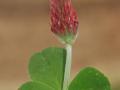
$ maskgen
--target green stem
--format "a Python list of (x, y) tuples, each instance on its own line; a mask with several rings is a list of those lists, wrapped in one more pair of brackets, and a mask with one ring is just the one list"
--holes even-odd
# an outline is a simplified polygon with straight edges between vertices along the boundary
[(64, 77), (63, 86), (63, 90), (68, 90), (69, 83), (70, 81), (70, 74), (71, 70), (72, 56), (72, 45), (68, 44), (66, 46), (67, 55), (66, 56), (66, 61), (65, 68)]

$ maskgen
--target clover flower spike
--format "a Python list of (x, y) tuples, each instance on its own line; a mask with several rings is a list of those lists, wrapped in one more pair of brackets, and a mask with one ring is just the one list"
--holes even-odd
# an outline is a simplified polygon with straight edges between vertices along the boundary
[(51, 31), (59, 37), (60, 37), (61, 40), (65, 42), (63, 43), (72, 44), (75, 39), (77, 34), (77, 30), (79, 22), (78, 23), (78, 18), (77, 14), (72, 5), (71, 0), (50, 0), (50, 9), (51, 25)]

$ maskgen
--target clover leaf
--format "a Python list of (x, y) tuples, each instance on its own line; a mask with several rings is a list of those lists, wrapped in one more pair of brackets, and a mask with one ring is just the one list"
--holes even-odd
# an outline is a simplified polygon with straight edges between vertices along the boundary
[[(29, 63), (29, 74), (33, 82), (30, 83), (28, 83), (22, 86), (22, 88), (20, 88), (20, 90), (28, 90), (27, 87), (29, 88), (32, 87), (35, 88), (35, 85), (37, 87), (38, 86), (38, 88), (34, 89), (34, 90), (38, 90), (39, 89), (39, 90), (50, 90), (50, 89), (42, 89), (43, 88), (43, 83), (44, 85), (48, 86), (56, 90), (61, 90), (62, 87), (62, 82), (63, 82), (64, 68), (65, 67), (66, 53), (65, 49), (62, 48), (56, 48), (56, 47), (48, 48), (44, 50), (42, 52), (37, 53), (33, 55), (32, 58), (30, 59), (30, 63)], [(41, 88), (41, 84), (42, 84), (42, 88)], [(33, 89), (29, 89), (29, 90), (33, 90)], [(41, 88), (41, 89), (39, 89), (39, 88)], [(40, 87), (39, 87), (40, 84)], [(26, 89), (23, 89), (26, 88)], [(36, 83), (36, 82), (38, 82)], [(32, 85), (33, 84), (33, 85)]]
[(92, 67), (89, 67), (82, 69), (78, 74), (75, 79), (74, 79), (70, 85), (69, 90), (111, 90), (110, 84), (106, 76), (96, 69)]
[(30, 81), (32, 82), (28, 82), (22, 85), (19, 89), (20, 90), (56, 90), (54, 88), (50, 87), (50, 86), (43, 83), (36, 82)]
[[(45, 49), (41, 52), (39, 52), (33, 55), (30, 60), (29, 65), (29, 74), (31, 79), (32, 80), (22, 85), (19, 89), (20, 90), (62, 90), (63, 86), (63, 82), (66, 58), (66, 50), (62, 48), (59, 48), (54, 47)], [(111, 90), (110, 84), (109, 81), (105, 75), (100, 72), (100, 71), (95, 68), (91, 67), (87, 67), (87, 68), (82, 69), (71, 83), (69, 86), (68, 90)]]

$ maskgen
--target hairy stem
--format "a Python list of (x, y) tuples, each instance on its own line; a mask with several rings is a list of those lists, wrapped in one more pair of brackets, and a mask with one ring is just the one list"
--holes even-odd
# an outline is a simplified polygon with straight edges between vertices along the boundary
[(63, 86), (63, 90), (68, 90), (68, 88), (70, 80), (71, 67), (72, 59), (72, 45), (68, 44), (66, 46), (67, 55), (66, 56), (66, 61), (65, 68), (64, 77)]

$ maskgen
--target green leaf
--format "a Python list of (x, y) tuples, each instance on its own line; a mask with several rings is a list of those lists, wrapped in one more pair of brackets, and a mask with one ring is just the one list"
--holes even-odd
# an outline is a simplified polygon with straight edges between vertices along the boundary
[(19, 90), (55, 90), (55, 89), (45, 84), (34, 82), (28, 82), (26, 83), (19, 88)]
[(86, 68), (81, 70), (79, 74), (77, 76), (72, 82), (70, 85), (69, 90), (111, 90), (110, 84), (107, 78), (100, 72), (94, 68), (90, 67), (88, 67)]
[(53, 88), (55, 88), (55, 90), (61, 90), (62, 86), (63, 77), (64, 73), (65, 62), (66, 58), (66, 50), (62, 48), (57, 48), (53, 47), (55, 48), (48, 48), (39, 53), (37, 53), (34, 55), (32, 57), (29, 64), (29, 72), (30, 76), (33, 81), (36, 81), (40, 83), (43, 83)]

